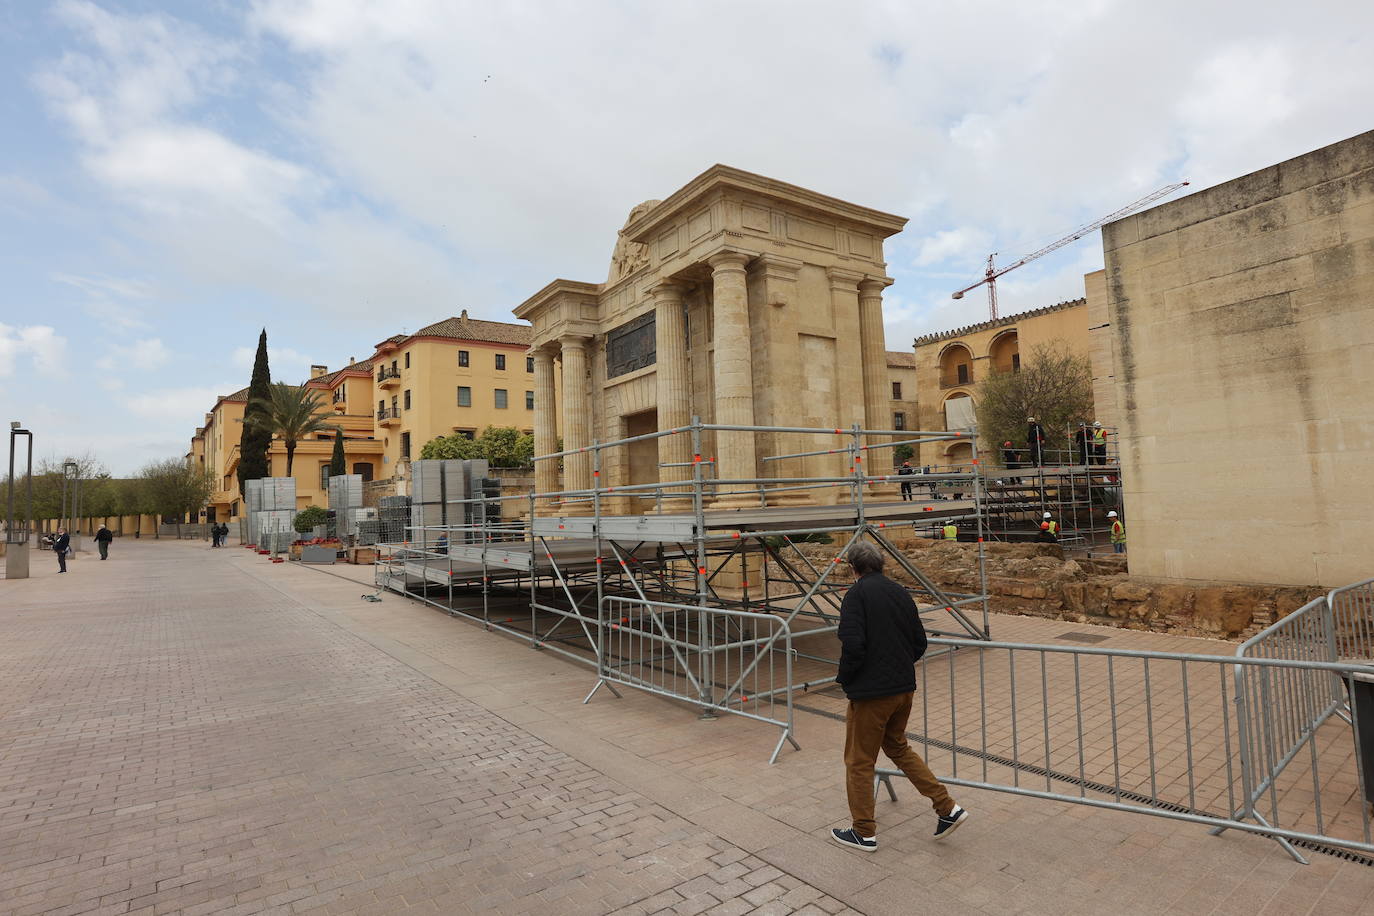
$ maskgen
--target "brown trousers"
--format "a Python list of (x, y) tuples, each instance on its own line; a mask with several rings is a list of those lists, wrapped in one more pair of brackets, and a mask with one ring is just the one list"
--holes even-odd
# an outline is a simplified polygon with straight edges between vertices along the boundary
[(901, 769), (919, 792), (930, 800), (937, 815), (949, 815), (955, 805), (945, 786), (937, 780), (921, 757), (910, 747), (906, 735), (906, 729), (911, 710), (913, 693), (905, 693), (892, 696), (849, 702), (846, 720), (846, 740), (844, 756), (847, 794), (853, 829), (862, 836), (871, 837), (876, 834), (874, 781), (877, 756), (880, 749)]

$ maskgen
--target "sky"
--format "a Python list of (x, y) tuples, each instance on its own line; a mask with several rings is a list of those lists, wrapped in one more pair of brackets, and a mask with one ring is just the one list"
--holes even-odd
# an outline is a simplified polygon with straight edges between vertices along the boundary
[[(887, 347), (906, 350), (914, 336), (987, 319), (982, 291), (954, 302), (949, 293), (979, 278), (988, 252), (1008, 262), (1162, 186), (1187, 179), (1195, 191), (1368, 130), (1374, 81), (1374, 5), (1364, 0), (1301, 3), (1067, 0), (1003, 2), (698, 0), (687, 2), (387, 0), (0, 0), (0, 413), (33, 429), (39, 456), (92, 453), (117, 475), (184, 452), (215, 397), (246, 386), (258, 329), (268, 329), (274, 379), (300, 382), (313, 362), (334, 368), (369, 355), (375, 342), (460, 312), (496, 321), (554, 277), (603, 281), (624, 218), (638, 202), (667, 195), (718, 161), (910, 219), (888, 244)], [(1103, 265), (1096, 234), (1008, 275), (998, 286), (1003, 315), (1082, 296), (1082, 275)]]

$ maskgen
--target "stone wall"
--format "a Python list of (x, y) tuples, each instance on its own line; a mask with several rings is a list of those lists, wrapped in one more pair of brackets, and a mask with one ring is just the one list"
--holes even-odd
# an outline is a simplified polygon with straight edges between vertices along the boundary
[(1130, 570), (1137, 575), (1181, 581), (1342, 585), (1370, 575), (1369, 544), (1374, 538), (1374, 489), (1362, 485), (1374, 472), (1374, 237), (1374, 131), (1109, 224), (1103, 229), (1109, 318), (1114, 341), (1116, 402), (1120, 410), (1125, 513), (1130, 523)]
[[(1121, 558), (1065, 559), (1059, 545), (990, 543), (986, 545), (990, 609), (998, 613), (1023, 614), (1062, 620), (1184, 635), (1233, 639), (1248, 637), (1324, 593), (1319, 587), (1243, 586), (1214, 583), (1169, 583), (1128, 576)], [(976, 545), (911, 538), (891, 538), (895, 545), (940, 586), (953, 591), (977, 593), (979, 586)], [(801, 547), (810, 557), (827, 560), (834, 556), (837, 546), (812, 544)], [(843, 563), (831, 577), (842, 583), (853, 578)], [(890, 561), (886, 573), (898, 581), (910, 580)]]

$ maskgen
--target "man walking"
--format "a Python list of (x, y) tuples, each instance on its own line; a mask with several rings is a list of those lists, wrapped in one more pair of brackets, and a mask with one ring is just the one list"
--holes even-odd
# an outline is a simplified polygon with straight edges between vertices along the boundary
[[(900, 484), (901, 501), (913, 501), (912, 486), (911, 481), (903, 480)], [(915, 471), (911, 466), (909, 461), (904, 461), (897, 472), (899, 476), (904, 477), (914, 475)]]
[(105, 525), (101, 524), (94, 537), (102, 561), (107, 559), (109, 548), (113, 535)]
[(872, 543), (863, 540), (850, 547), (846, 557), (857, 578), (842, 602), (838, 633), (842, 646), (837, 679), (848, 697), (845, 751), (846, 787), (852, 827), (831, 830), (831, 839), (842, 845), (870, 853), (877, 848), (874, 800), (875, 763), (880, 749), (902, 770), (919, 792), (930, 800), (937, 816), (934, 839), (944, 839), (967, 820), (967, 812), (958, 806), (907, 741), (906, 730), (916, 685), (913, 665), (926, 651), (927, 638), (916, 607), (906, 589), (882, 575), (884, 557)]
[(67, 572), (66, 564), (67, 558), (67, 552), (70, 546), (70, 537), (65, 528), (59, 528), (56, 536), (52, 541), (52, 548), (57, 556), (59, 564), (59, 572), (63, 573)]

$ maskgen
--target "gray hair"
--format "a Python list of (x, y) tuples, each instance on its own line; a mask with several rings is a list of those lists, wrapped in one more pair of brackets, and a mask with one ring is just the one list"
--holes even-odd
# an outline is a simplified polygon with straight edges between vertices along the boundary
[(847, 551), (846, 558), (857, 574), (862, 575), (875, 572), (881, 572), (884, 566), (884, 557), (877, 547), (871, 542), (861, 540), (852, 545)]

